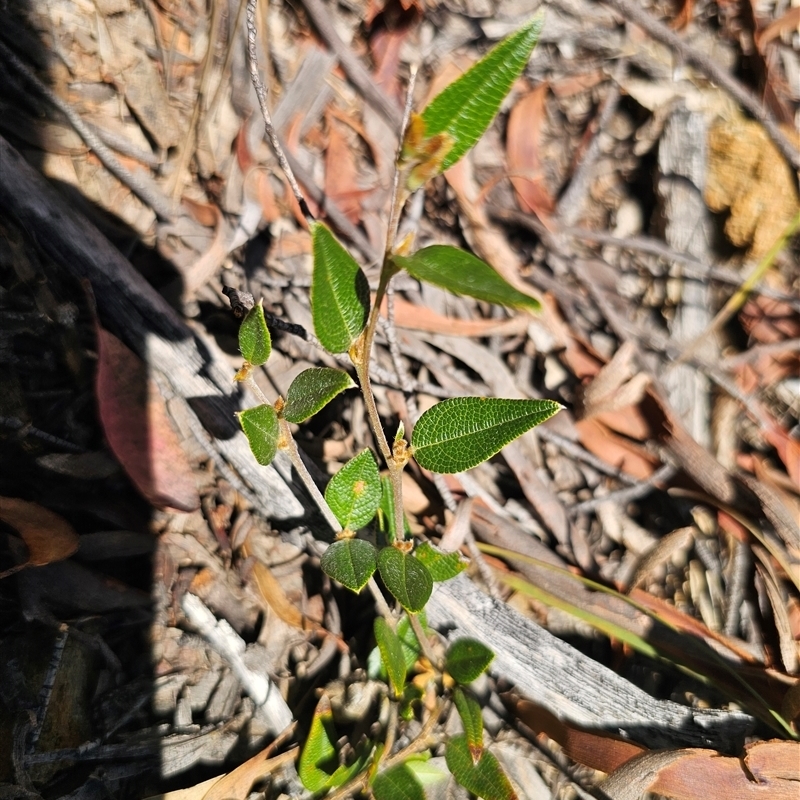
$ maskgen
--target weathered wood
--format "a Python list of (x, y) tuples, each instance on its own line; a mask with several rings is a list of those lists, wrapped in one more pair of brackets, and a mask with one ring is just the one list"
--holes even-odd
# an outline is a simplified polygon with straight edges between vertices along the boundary
[(582, 726), (625, 736), (650, 748), (679, 747), (706, 747), (738, 753), (746, 735), (754, 728), (755, 720), (745, 713), (690, 708), (673, 702), (656, 700), (617, 674), (583, 654), (505, 604), (482, 593), (463, 573), (454, 580), (438, 584), (426, 608), (429, 623), (452, 639), (470, 637), (480, 640), (493, 649), (496, 657), (490, 668), (493, 674), (514, 684), (522, 694), (546, 708), (559, 718)]

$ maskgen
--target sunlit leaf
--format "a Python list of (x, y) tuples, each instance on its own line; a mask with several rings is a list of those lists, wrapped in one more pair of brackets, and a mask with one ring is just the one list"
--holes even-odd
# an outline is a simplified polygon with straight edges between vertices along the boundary
[(370, 450), (364, 450), (344, 465), (331, 479), (325, 491), (326, 501), (344, 529), (354, 531), (368, 524), (374, 517), (381, 500), (381, 480), (373, 454)]
[(342, 353), (348, 350), (365, 327), (369, 309), (369, 286), (365, 275), (353, 258), (323, 223), (315, 222), (311, 225), (313, 256), (313, 272), (311, 292), (311, 305), (315, 331), (322, 345), (332, 353)]
[(497, 271), (484, 261), (461, 249), (445, 245), (434, 245), (422, 249), (410, 256), (395, 255), (391, 258), (397, 266), (401, 267), (418, 280), (427, 282), (459, 295), (465, 295), (484, 301), (506, 306), (521, 307), (537, 310), (541, 308), (540, 303), (535, 299), (515, 289), (503, 279)]
[(286, 403), (282, 412), (285, 419), (293, 423), (301, 423), (320, 411), (336, 396), (347, 389), (356, 386), (347, 373), (341, 370), (323, 367), (304, 370), (292, 382), (287, 393)]
[(352, 591), (358, 593), (366, 584), (375, 572), (377, 565), (375, 548), (368, 542), (356, 539), (345, 539), (331, 544), (321, 558), (321, 567), (326, 574)]
[(429, 572), (411, 553), (404, 553), (393, 547), (386, 547), (378, 555), (378, 567), (382, 580), (387, 588), (408, 613), (417, 613), (423, 609), (431, 594), (433, 581)]
[(277, 415), (273, 407), (267, 403), (247, 410), (237, 414), (241, 426), (248, 440), (251, 449), (258, 463), (266, 466), (271, 463), (276, 454), (279, 435), (279, 425)]
[(477, 762), (483, 750), (483, 719), (480, 705), (474, 696), (470, 694), (458, 685), (453, 692), (453, 700), (462, 722), (468, 746), (474, 763)]
[(434, 472), (449, 474), (463, 471), (489, 459), (514, 439), (554, 415), (562, 407), (557, 402), (546, 400), (505, 399), (470, 397), (462, 397), (445, 400), (433, 406), (421, 416), (415, 427), (412, 438), (413, 454), (420, 465)]
[(462, 638), (452, 643), (447, 651), (445, 662), (445, 669), (457, 683), (468, 684), (475, 680), (487, 669), (494, 657), (494, 653), (484, 644), (474, 639)]
[(406, 764), (398, 764), (377, 775), (372, 785), (372, 794), (375, 800), (425, 800), (425, 792), (413, 773)]
[(396, 697), (402, 694), (406, 675), (406, 667), (403, 647), (399, 638), (383, 617), (377, 616), (374, 622), (374, 632), (383, 663), (386, 669), (390, 684)]
[(529, 23), (497, 45), (482, 59), (434, 98), (421, 114), (425, 124), (424, 137), (429, 140), (439, 134), (447, 134), (452, 140), (452, 146), (441, 162), (440, 171), (444, 171), (457, 162), (477, 141), (489, 126), (513, 84), (523, 71), (539, 38), (543, 23), (543, 16), (539, 13)]
[(265, 319), (262, 301), (258, 302), (246, 315), (239, 328), (239, 345), (242, 355), (251, 365), (258, 366), (264, 364), (268, 359), (271, 353), (271, 337)]
[(434, 582), (441, 582), (451, 579), (467, 568), (468, 564), (458, 552), (445, 553), (436, 548), (428, 542), (424, 542), (417, 546), (414, 552), (419, 561), (427, 567)]
[(491, 752), (485, 750), (475, 764), (465, 736), (454, 736), (447, 742), (445, 753), (445, 758), (447, 765), (457, 782), (473, 794), (484, 800), (513, 800), (516, 796), (513, 788), (497, 759)]

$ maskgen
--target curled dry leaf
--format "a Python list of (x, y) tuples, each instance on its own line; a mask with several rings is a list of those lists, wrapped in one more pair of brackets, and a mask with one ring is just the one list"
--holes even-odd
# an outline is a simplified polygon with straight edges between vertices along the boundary
[(155, 506), (190, 511), (199, 508), (199, 498), (193, 474), (177, 435), (171, 424), (164, 399), (154, 382), (148, 377), (146, 365), (116, 337), (98, 326), (98, 361), (96, 389), (101, 422), (111, 450), (142, 495)]
[(79, 540), (78, 535), (70, 524), (61, 516), (37, 504), (14, 498), (0, 497), (0, 519), (13, 528), (23, 540), (28, 550), (28, 558), (24, 566), (42, 566), (65, 559), (77, 551)]

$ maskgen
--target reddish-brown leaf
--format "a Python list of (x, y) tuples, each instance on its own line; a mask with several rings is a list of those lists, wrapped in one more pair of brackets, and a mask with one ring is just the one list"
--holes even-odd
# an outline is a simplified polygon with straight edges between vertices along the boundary
[(549, 87), (544, 82), (518, 102), (510, 113), (507, 131), (507, 156), (510, 179), (515, 189), (520, 208), (524, 211), (534, 213), (544, 221), (548, 220), (555, 208), (555, 201), (546, 185), (542, 161), (540, 157), (542, 128), (546, 118), (545, 103)]
[(336, 204), (352, 223), (357, 224), (361, 217), (361, 200), (368, 191), (359, 187), (358, 182), (359, 172), (353, 149), (348, 143), (338, 124), (329, 115), (328, 120), (328, 143), (326, 154), (325, 187), (326, 196)]
[(96, 386), (101, 422), (111, 450), (142, 495), (155, 506), (190, 511), (199, 508), (199, 498), (193, 474), (176, 433), (172, 427), (163, 397), (154, 382), (148, 378), (146, 365), (116, 337), (98, 326), (98, 363)]
[(77, 550), (79, 538), (72, 526), (61, 516), (37, 504), (14, 498), (0, 497), (0, 519), (16, 530), (28, 549), (27, 566), (41, 566), (66, 559)]
[(526, 700), (519, 700), (514, 703), (514, 710), (518, 718), (529, 728), (539, 734), (544, 734), (561, 746), (568, 757), (581, 764), (606, 773), (610, 773), (635, 757), (648, 751), (642, 746), (613, 735), (584, 730), (572, 724), (559, 720), (548, 710), (536, 703)]

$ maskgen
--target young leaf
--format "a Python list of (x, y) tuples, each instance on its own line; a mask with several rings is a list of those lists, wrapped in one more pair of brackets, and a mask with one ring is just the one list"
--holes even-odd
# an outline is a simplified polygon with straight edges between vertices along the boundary
[[(391, 544), (395, 542), (398, 537), (395, 529), (394, 496), (390, 477), (387, 474), (381, 477), (382, 491), (380, 505), (378, 511), (378, 525), (381, 532), (385, 535), (387, 542)], [(404, 512), (403, 518), (404, 522), (404, 531), (400, 539), (410, 537), (410, 528)]]
[(322, 345), (333, 354), (347, 351), (365, 327), (369, 309), (369, 286), (365, 275), (353, 258), (323, 223), (313, 222), (311, 226), (314, 265), (311, 290), (311, 305), (315, 331)]
[(453, 694), (453, 700), (462, 722), (469, 750), (472, 757), (473, 763), (477, 763), (483, 750), (483, 721), (480, 705), (473, 695), (469, 694), (461, 687), (457, 685)]
[(373, 454), (370, 450), (364, 450), (344, 465), (331, 479), (325, 491), (326, 501), (344, 529), (354, 531), (368, 524), (374, 517), (381, 500), (381, 480)]
[(374, 629), (375, 637), (389, 678), (389, 682), (396, 698), (402, 694), (406, 675), (406, 667), (403, 649), (400, 639), (384, 618), (379, 616), (375, 618)]
[(418, 280), (430, 283), (454, 293), (501, 305), (528, 308), (536, 311), (541, 308), (540, 303), (532, 297), (522, 293), (507, 283), (489, 264), (461, 249), (445, 245), (434, 245), (422, 249), (407, 257), (396, 255), (392, 257), (393, 262)]
[(279, 435), (279, 425), (277, 415), (272, 405), (264, 404), (244, 411), (237, 414), (241, 426), (248, 440), (251, 449), (258, 463), (265, 466), (271, 463), (276, 454)]
[(301, 423), (317, 413), (335, 397), (343, 391), (355, 385), (349, 375), (341, 370), (329, 368), (310, 368), (299, 374), (288, 388), (286, 403), (283, 410), (283, 417), (291, 423)]
[(377, 566), (375, 548), (368, 542), (356, 539), (343, 539), (332, 544), (323, 555), (320, 562), (323, 570), (328, 576), (337, 581), (357, 594), (366, 584), (375, 571)]
[(423, 609), (431, 594), (433, 581), (429, 572), (411, 553), (404, 553), (393, 547), (387, 547), (380, 551), (378, 558), (378, 568), (385, 586), (398, 601), (408, 613), (417, 613)]
[(441, 133), (448, 134), (454, 143), (441, 161), (440, 171), (444, 171), (457, 162), (477, 141), (487, 128), (497, 113), (503, 100), (525, 67), (538, 40), (543, 24), (543, 15), (536, 15), (529, 23), (500, 43), (458, 79), (446, 87), (425, 109), (422, 114), (425, 125), (424, 135), (427, 140)]
[(375, 800), (425, 800), (425, 792), (413, 773), (406, 764), (398, 764), (377, 775), (372, 785), (372, 794)]
[(521, 434), (550, 418), (561, 408), (560, 404), (549, 400), (525, 400), (470, 397), (463, 397), (445, 400), (433, 406), (421, 416), (415, 427), (412, 438), (413, 454), (420, 465), (434, 472), (449, 474), (467, 470), (488, 459)]
[(265, 321), (262, 300), (258, 304), (251, 308), (240, 325), (238, 338), (240, 350), (243, 356), (251, 365), (258, 366), (266, 363), (271, 353), (271, 337)]
[(428, 542), (424, 542), (415, 548), (415, 555), (428, 569), (434, 582), (441, 582), (451, 579), (467, 568), (467, 562), (463, 560), (458, 552), (443, 553)]
[(445, 669), (458, 684), (468, 684), (475, 680), (487, 669), (494, 657), (494, 653), (484, 644), (474, 639), (464, 638), (456, 641), (448, 648), (445, 660)]
[(446, 744), (445, 758), (447, 765), (457, 782), (473, 794), (485, 800), (513, 800), (516, 796), (512, 786), (495, 756), (490, 751), (484, 751), (476, 763), (474, 764), (466, 736), (454, 736)]

